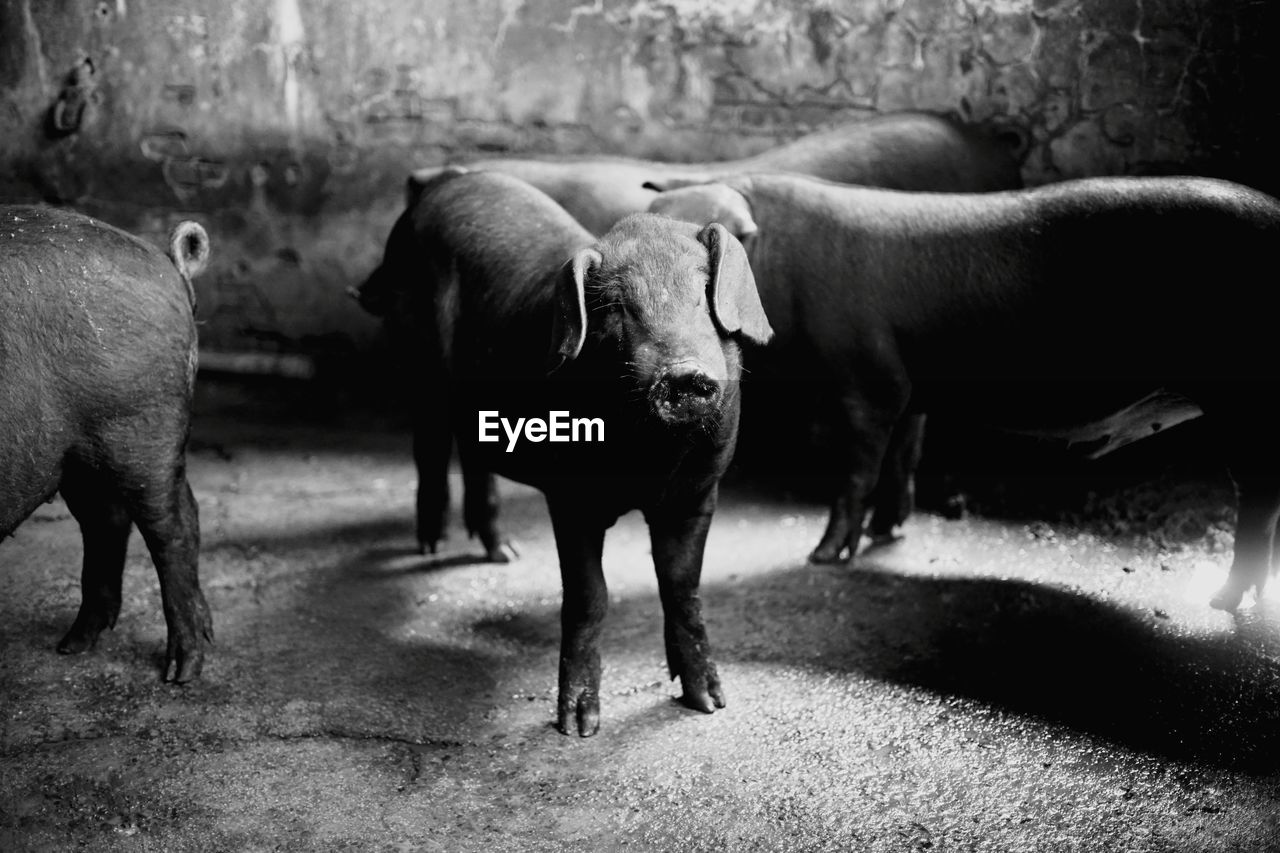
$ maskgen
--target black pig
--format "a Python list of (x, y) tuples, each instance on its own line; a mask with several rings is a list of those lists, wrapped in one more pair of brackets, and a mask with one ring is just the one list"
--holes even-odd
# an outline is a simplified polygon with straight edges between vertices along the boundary
[(59, 491), (80, 526), (83, 540), (82, 598), (78, 616), (57, 647), (62, 654), (92, 649), (102, 629), (114, 626), (121, 604), (121, 582), (131, 525), (137, 524), (158, 571), (168, 634), (165, 679), (183, 683), (200, 675), (206, 642), (212, 639), (210, 612), (198, 584), (197, 555), (199, 540), (197, 509), (184, 472), (196, 357), (191, 279), (208, 259), (208, 237), (198, 223), (183, 221), (170, 234), (170, 260), (136, 237), (80, 214), (45, 207), (5, 206), (0, 207), (0, 537), (7, 536), (42, 503)]
[(748, 242), (750, 260), (779, 339), (806, 346), (812, 370), (838, 400), (850, 451), (826, 530), (811, 557), (818, 562), (852, 559), (862, 537), (865, 503), (895, 445), (913, 440), (912, 416), (942, 407), (1010, 431), (1065, 439), (1094, 457), (1203, 413), (1217, 425), (1239, 502), (1234, 559), (1226, 582), (1210, 604), (1233, 611), (1252, 587), (1261, 592), (1268, 580), (1280, 502), (1280, 457), (1271, 420), (1280, 373), (1270, 340), (1280, 298), (1267, 275), (1280, 233), (1280, 202), (1245, 186), (1202, 178), (1094, 178), (1027, 190), (977, 195), (891, 192), (781, 175), (753, 175), (664, 193), (652, 209), (696, 223), (719, 222)]
[[(655, 196), (655, 187), (666, 189), (752, 172), (782, 172), (808, 175), (844, 183), (900, 189), (946, 192), (982, 192), (1020, 187), (1022, 183), (1016, 155), (1025, 142), (1013, 127), (997, 133), (929, 113), (902, 111), (847, 122), (803, 136), (750, 157), (722, 162), (676, 163), (604, 157), (557, 159), (490, 158), (463, 164), (470, 170), (498, 171), (522, 179), (547, 193), (590, 231), (601, 235), (626, 214), (645, 211)], [(410, 181), (425, 182), (449, 167), (428, 167), (415, 172)]]
[[(702, 558), (720, 479), (733, 453), (738, 421), (739, 339), (761, 343), (771, 336), (741, 245), (719, 225), (701, 228), (645, 213), (627, 217), (598, 241), (543, 192), (504, 174), (453, 171), (430, 181), (393, 229), (382, 265), (359, 292), (362, 303), (376, 314), (391, 314), (418, 330), (431, 415), (417, 420), (416, 449), (420, 480), (420, 532), (432, 548), (441, 532), (451, 440), (457, 437), (464, 474), (466, 523), (492, 551), (499, 542), (491, 471), (534, 486), (545, 493), (559, 555), (563, 590), (558, 726), (586, 737), (598, 730), (600, 673), (598, 641), (608, 601), (601, 560), (605, 532), (623, 512), (639, 508), (647, 518), (665, 618), (666, 651), (671, 678), (680, 677), (685, 704), (708, 713), (725, 701), (709, 651), (698, 595)], [(487, 411), (510, 421), (562, 411), (603, 424), (603, 441), (589, 443), (541, 441), (481, 440), (481, 419)]]

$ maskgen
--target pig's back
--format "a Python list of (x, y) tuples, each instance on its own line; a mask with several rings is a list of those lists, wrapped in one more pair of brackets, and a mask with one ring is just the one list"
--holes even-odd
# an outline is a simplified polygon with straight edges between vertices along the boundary
[(556, 272), (580, 249), (595, 243), (595, 237), (546, 194), (517, 178), (491, 172), (469, 172), (455, 176), (424, 195), (415, 211), (415, 229), (435, 271), (436, 333), (453, 363), (460, 365), (490, 362), (521, 373), (544, 373)]
[(902, 190), (937, 192), (987, 192), (1021, 187), (1022, 181), (1012, 145), (981, 129), (963, 126), (943, 117), (921, 112), (902, 112), (847, 123), (809, 135), (745, 159), (717, 166), (715, 172), (723, 175), (751, 172), (782, 172), (800, 174), (842, 183)]
[(170, 260), (161, 251), (118, 229), (79, 214), (38, 207), (0, 207), (0, 297), (5, 308), (0, 324), (0, 378), (6, 385), (39, 369), (47, 376), (46, 391), (64, 386), (79, 395), (134, 395), (140, 382), (150, 386), (171, 373), (170, 381), (186, 384), (186, 359), (196, 340), (189, 289)]
[[(1280, 234), (1280, 203), (1244, 186), (1203, 178), (1091, 178), (1032, 189), (983, 194), (908, 193), (846, 186), (784, 176), (755, 176), (735, 183), (746, 191), (760, 228), (752, 263), (767, 304), (782, 300), (797, 316), (791, 333), (811, 340), (867, 339), (872, 326), (894, 336), (904, 350), (938, 357), (927, 369), (943, 375), (964, 370), (962, 362), (972, 354), (974, 363), (1011, 362), (1024, 374), (1051, 376), (1055, 371), (1110, 375), (1122, 364), (1135, 373), (1199, 376), (1244, 371), (1277, 372), (1267, 349), (1273, 317), (1280, 308), (1280, 286), (1255, 271), (1267, 268)], [(1207, 330), (1233, 329), (1233, 333), (1204, 346)]]
[(562, 262), (579, 247), (594, 242), (594, 237), (574, 217), (546, 193), (519, 178), (496, 172), (470, 172), (458, 175), (436, 187), (421, 200), (417, 213), (422, 219), (420, 229), (436, 236), (442, 248), (457, 257), (470, 259), (485, 265), (501, 265), (491, 271), (495, 275), (521, 274), (544, 268), (557, 258)]
[(31, 506), (18, 506), (19, 495), (38, 502), (53, 492), (63, 456), (74, 450), (93, 452), (93, 443), (112, 423), (151, 410), (156, 415), (147, 421), (158, 431), (166, 430), (188, 409), (195, 364), (195, 329), (187, 286), (171, 262), (158, 250), (121, 231), (81, 215), (49, 208), (0, 206), (0, 487), (9, 497), (0, 511), (0, 532), (29, 513)]

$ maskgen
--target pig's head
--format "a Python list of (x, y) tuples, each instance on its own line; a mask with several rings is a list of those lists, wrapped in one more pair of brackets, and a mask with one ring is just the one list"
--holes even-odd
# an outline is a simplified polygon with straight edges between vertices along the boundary
[(772, 335), (742, 245), (719, 224), (700, 227), (650, 214), (635, 214), (622, 220), (593, 246), (579, 251), (564, 265), (557, 279), (557, 306), (553, 347), (553, 370), (571, 361), (588, 362), (580, 367), (608, 376), (622, 371), (632, 382), (651, 415), (666, 424), (693, 424), (715, 417), (724, 403), (726, 384), (740, 379), (740, 340), (764, 345)]
[(359, 303), (363, 309), (377, 317), (388, 318), (402, 317), (411, 312), (406, 302), (411, 296), (412, 288), (406, 287), (406, 276), (411, 274), (421, 254), (419, 247), (415, 216), (422, 197), (441, 184), (467, 172), (463, 167), (451, 165), (418, 170), (410, 174), (406, 182), (406, 209), (397, 220), (388, 237), (382, 262), (359, 287), (348, 288), (347, 293)]
[(714, 222), (722, 224), (729, 232), (740, 240), (744, 241), (756, 234), (759, 229), (753, 217), (749, 202), (740, 192), (722, 183), (687, 184), (671, 182), (661, 185), (651, 182), (648, 186), (661, 192), (650, 202), (649, 212), (701, 225)]
[(348, 295), (355, 299), (364, 310), (376, 317), (383, 318), (393, 317), (398, 313), (397, 305), (404, 295), (396, 265), (396, 259), (399, 254), (408, 250), (412, 242), (412, 228), (410, 213), (402, 215), (393, 228), (388, 241), (383, 261), (361, 285), (347, 289)]

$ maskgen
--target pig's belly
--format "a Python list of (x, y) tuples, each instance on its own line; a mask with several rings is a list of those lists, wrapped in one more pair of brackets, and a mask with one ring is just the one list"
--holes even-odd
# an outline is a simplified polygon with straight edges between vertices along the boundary
[(48, 389), (35, 382), (18, 382), (4, 372), (4, 365), (0, 365), (0, 412), (6, 416), (0, 432), (0, 539), (9, 534), (41, 504), (52, 497), (59, 486), (63, 461), (74, 438), (66, 419), (59, 416), (56, 405), (50, 402), (58, 399), (57, 395), (47, 393)]
[(19, 454), (0, 453), (0, 540), (10, 534), (41, 504), (52, 498), (59, 485), (59, 463), (52, 460), (31, 465), (29, 459), (14, 459)]

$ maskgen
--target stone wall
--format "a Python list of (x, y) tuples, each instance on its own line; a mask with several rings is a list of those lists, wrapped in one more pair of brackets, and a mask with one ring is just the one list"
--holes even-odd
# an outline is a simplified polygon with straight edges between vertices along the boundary
[(1278, 62), (1267, 53), (1280, 5), (1263, 0), (664, 0), (367, 0), (0, 0), (0, 198), (70, 204), (158, 241), (172, 221), (193, 215), (209, 225), (216, 261), (199, 282), (205, 348), (306, 353), (336, 363), (376, 345), (377, 329), (342, 293), (374, 267), (400, 202), (406, 169), (479, 152), (614, 153), (673, 160), (741, 156), (840, 120), (902, 109), (925, 109), (1018, 128), (1027, 141), (1024, 176), (1030, 184), (1095, 174), (1192, 172), (1229, 177), (1280, 193), (1280, 175), (1271, 159), (1280, 101), (1273, 92)]

